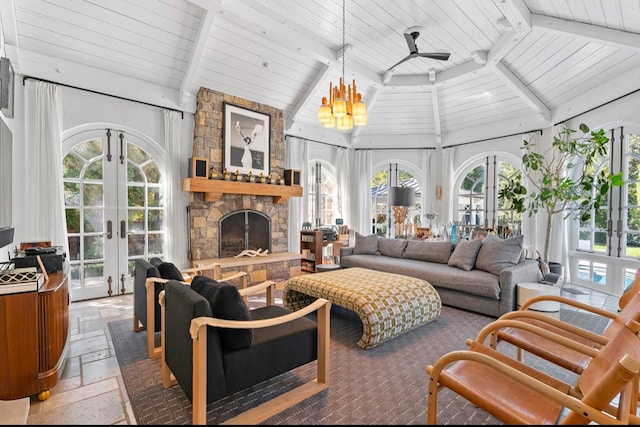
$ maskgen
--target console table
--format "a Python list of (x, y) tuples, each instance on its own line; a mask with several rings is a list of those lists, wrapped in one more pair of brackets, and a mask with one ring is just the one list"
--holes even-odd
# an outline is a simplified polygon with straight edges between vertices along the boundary
[(38, 400), (46, 400), (50, 395), (50, 389), (56, 384), (65, 364), (69, 334), (69, 293), (67, 276), (64, 272), (49, 273), (49, 280), (42, 285), (38, 291), (7, 294), (0, 296), (0, 400), (13, 400), (37, 394)]

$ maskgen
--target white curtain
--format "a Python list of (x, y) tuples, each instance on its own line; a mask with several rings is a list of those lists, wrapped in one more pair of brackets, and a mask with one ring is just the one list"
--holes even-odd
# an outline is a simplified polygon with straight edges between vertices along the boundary
[(434, 185), (434, 177), (432, 176), (433, 168), (432, 162), (433, 160), (433, 150), (424, 149), (421, 153), (421, 166), (422, 174), (420, 183), (422, 196), (422, 204), (421, 202), (422, 210), (421, 223), (424, 224), (424, 215), (427, 211), (431, 211), (434, 209), (433, 205), (434, 195), (433, 197)]
[(352, 221), (351, 208), (349, 201), (349, 183), (350, 179), (349, 168), (349, 150), (343, 147), (333, 147), (332, 157), (336, 172), (336, 179), (338, 198), (338, 207), (339, 217), (343, 219), (345, 224), (351, 227)]
[(371, 150), (356, 150), (354, 158), (353, 176), (358, 179), (351, 180), (350, 193), (353, 202), (354, 210), (352, 215), (353, 229), (363, 235), (368, 235), (372, 234), (371, 199)]
[(62, 166), (62, 150), (63, 112), (60, 89), (57, 85), (44, 82), (26, 80), (25, 85), (25, 141), (24, 187), (26, 196), (22, 199), (29, 204), (16, 210), (21, 212), (23, 228), (21, 234), (26, 242), (50, 241), (53, 246), (61, 246), (66, 254), (69, 254), (66, 227)]
[(175, 264), (178, 268), (182, 269), (191, 267), (188, 257), (188, 238), (187, 197), (181, 186), (183, 175), (180, 170), (185, 158), (190, 154), (184, 153), (181, 147), (181, 125), (182, 121), (180, 113), (176, 111), (164, 110), (165, 154), (165, 214), (166, 237), (165, 244), (166, 260)]
[(442, 197), (443, 203), (441, 203), (440, 222), (445, 224), (454, 220), (453, 213), (453, 208), (456, 202), (453, 198), (455, 192), (453, 186), (453, 164), (455, 156), (455, 147), (448, 147), (443, 149), (442, 155), (443, 159), (442, 172)]
[(309, 160), (308, 147), (308, 141), (304, 139), (289, 136), (286, 140), (286, 152), (287, 168), (300, 170), (300, 181), (303, 188), (303, 198), (293, 197), (289, 199), (289, 212), (288, 216), (289, 232), (288, 240), (289, 252), (300, 253), (300, 236), (299, 231), (301, 230), (303, 221), (309, 221), (308, 204), (308, 164)]

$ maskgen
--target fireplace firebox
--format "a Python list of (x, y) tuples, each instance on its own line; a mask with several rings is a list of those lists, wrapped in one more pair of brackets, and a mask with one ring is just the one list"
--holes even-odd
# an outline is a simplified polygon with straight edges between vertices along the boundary
[(219, 257), (222, 258), (232, 257), (247, 249), (252, 250), (262, 249), (271, 251), (271, 221), (269, 217), (260, 212), (252, 210), (239, 210), (223, 216), (219, 222)]

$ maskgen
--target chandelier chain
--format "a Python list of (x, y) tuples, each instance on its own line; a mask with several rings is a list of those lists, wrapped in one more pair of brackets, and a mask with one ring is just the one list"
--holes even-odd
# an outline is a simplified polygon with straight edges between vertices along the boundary
[(342, 77), (344, 82), (345, 80), (345, 68), (346, 54), (345, 49), (346, 45), (345, 36), (345, 26), (346, 18), (345, 20), (346, 11), (345, 5), (346, 1), (347, 0), (343, 0), (342, 9)]

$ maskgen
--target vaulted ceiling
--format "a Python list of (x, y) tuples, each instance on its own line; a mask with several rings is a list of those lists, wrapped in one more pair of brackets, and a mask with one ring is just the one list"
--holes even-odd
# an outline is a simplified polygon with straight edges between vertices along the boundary
[[(190, 112), (195, 111), (195, 97), (200, 86), (283, 109), (286, 133), (357, 148), (430, 147), (450, 145), (544, 128), (640, 88), (640, 0), (345, 0), (345, 62), (341, 62), (343, 41), (343, 0), (8, 0), (0, 2), (0, 14), (6, 55), (11, 59), (16, 73)], [(368, 125), (347, 131), (322, 128), (317, 120), (317, 109), (331, 82), (335, 84), (344, 73), (347, 82), (354, 78), (368, 108)], [(420, 52), (451, 52), (447, 61), (416, 57), (386, 71), (410, 53), (403, 33), (415, 26), (422, 27), (416, 43)]]

